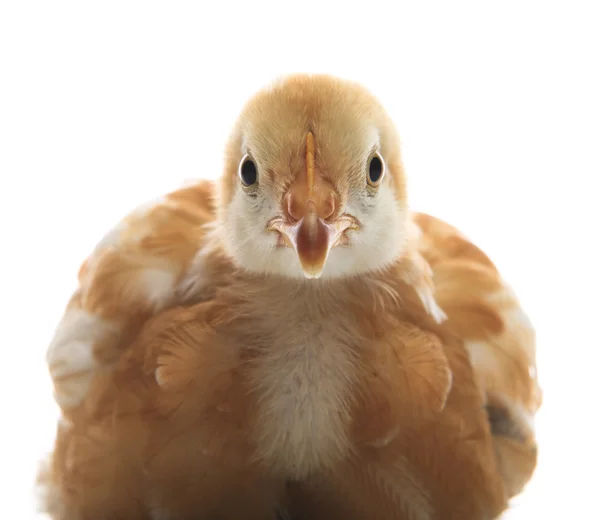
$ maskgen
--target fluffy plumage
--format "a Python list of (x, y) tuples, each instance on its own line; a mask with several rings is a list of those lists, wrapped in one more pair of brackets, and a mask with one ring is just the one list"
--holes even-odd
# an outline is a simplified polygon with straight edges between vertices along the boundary
[[(292, 76), (259, 92), (243, 110), (228, 143), (223, 177), (216, 187), (206, 181), (177, 191), (131, 214), (103, 239), (79, 272), (80, 287), (69, 303), (47, 355), (63, 417), (58, 426), (55, 451), (39, 476), (46, 493), (44, 507), (55, 519), (72, 520), (110, 518), (145, 519), (224, 518), (306, 518), (475, 519), (496, 517), (530, 477), (535, 465), (535, 440), (530, 423), (539, 405), (533, 332), (516, 301), (486, 256), (450, 226), (430, 216), (410, 213), (396, 132), (383, 107), (361, 86), (326, 76)], [(310, 218), (325, 230), (347, 218), (358, 224), (330, 247), (319, 279), (308, 279), (293, 232)], [(258, 172), (258, 184), (242, 186), (237, 171), (245, 156), (252, 157)], [(365, 181), (374, 151), (384, 159), (386, 172), (378, 186)], [(306, 132), (315, 136), (314, 181), (307, 180)], [(268, 228), (278, 218), (278, 230)]]

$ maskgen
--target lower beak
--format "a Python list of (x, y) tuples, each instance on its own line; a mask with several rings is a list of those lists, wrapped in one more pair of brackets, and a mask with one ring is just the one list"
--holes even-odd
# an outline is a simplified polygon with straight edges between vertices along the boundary
[(305, 216), (299, 221), (293, 224), (288, 224), (280, 219), (276, 219), (270, 223), (269, 230), (276, 231), (280, 233), (286, 246), (291, 247), (295, 250), (299, 260), (305, 277), (313, 279), (321, 276), (330, 252), (332, 248), (347, 243), (346, 231), (359, 229), (356, 220), (348, 215), (342, 216), (329, 223), (317, 215), (316, 209), (308, 206)]

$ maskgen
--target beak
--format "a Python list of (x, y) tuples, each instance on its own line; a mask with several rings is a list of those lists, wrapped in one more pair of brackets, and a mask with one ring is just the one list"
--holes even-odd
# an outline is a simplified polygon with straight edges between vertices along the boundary
[(277, 217), (269, 223), (268, 230), (280, 232), (282, 244), (295, 250), (306, 278), (319, 278), (323, 272), (327, 259), (332, 248), (347, 243), (348, 239), (345, 231), (358, 229), (358, 221), (349, 215), (339, 215), (339, 197), (331, 185), (322, 179), (315, 180), (314, 159), (314, 137), (310, 131), (307, 136), (306, 167), (306, 180), (301, 175), (290, 188), (284, 198), (284, 207), (287, 220)]
[(332, 222), (328, 222), (318, 215), (314, 202), (309, 200), (306, 205), (306, 212), (301, 220), (290, 225), (279, 218), (273, 220), (269, 226), (269, 230), (278, 231), (282, 239), (282, 244), (295, 250), (306, 278), (319, 278), (323, 271), (331, 249), (339, 245), (348, 244), (348, 238), (345, 231), (359, 229), (355, 219), (349, 216), (344, 216)]

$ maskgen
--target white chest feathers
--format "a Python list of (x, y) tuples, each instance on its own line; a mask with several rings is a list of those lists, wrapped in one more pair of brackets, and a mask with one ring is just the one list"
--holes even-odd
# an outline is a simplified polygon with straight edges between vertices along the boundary
[[(355, 372), (352, 350), (340, 336), (339, 325), (320, 323), (294, 322), (290, 315), (286, 338), (277, 344), (271, 345), (257, 364), (253, 376), (253, 385), (257, 392), (258, 404), (257, 456), (273, 470), (290, 478), (302, 478), (319, 469), (331, 465), (346, 455), (350, 448), (348, 433), (350, 421), (351, 390)], [(289, 331), (289, 323), (295, 323), (293, 331)]]

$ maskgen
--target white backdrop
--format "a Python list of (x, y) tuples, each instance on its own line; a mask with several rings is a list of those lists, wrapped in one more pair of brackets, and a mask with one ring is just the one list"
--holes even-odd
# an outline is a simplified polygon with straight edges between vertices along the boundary
[(537, 421), (541, 457), (535, 477), (507, 517), (513, 519), (541, 518), (550, 513), (565, 518), (591, 518), (597, 503), (599, 448), (595, 429), (597, 405), (599, 281), (597, 181), (600, 174), (599, 17), (593, 2), (377, 2), (270, 2), (84, 2), (5, 0), (0, 5), (0, 210), (2, 294), (0, 474), (4, 518), (35, 519), (32, 485), (39, 458), (51, 447), (56, 416), (44, 360), (45, 350), (75, 282), (77, 267), (103, 233), (133, 206), (181, 185), (186, 179), (219, 176), (224, 140), (242, 102), (264, 83), (285, 72), (326, 72), (360, 80), (378, 94), (394, 117), (401, 132), (413, 206), (439, 216), (460, 227), (489, 253), (515, 288), (538, 329), (539, 369), (545, 400)]

